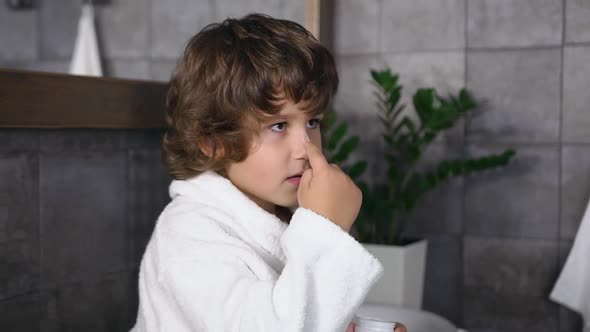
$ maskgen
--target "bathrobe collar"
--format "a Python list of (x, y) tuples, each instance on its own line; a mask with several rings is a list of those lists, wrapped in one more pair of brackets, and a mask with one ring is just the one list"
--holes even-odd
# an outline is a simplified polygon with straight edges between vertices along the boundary
[(223, 222), (230, 227), (246, 242), (254, 241), (256, 245), (275, 258), (279, 260), (284, 264), (286, 260), (280, 243), (280, 239), (288, 224), (282, 221), (277, 217), (263, 209), (243, 193), (228, 179), (213, 171), (207, 171), (195, 177), (185, 180), (174, 180), (169, 188), (171, 198), (183, 196), (218, 209), (229, 215)]

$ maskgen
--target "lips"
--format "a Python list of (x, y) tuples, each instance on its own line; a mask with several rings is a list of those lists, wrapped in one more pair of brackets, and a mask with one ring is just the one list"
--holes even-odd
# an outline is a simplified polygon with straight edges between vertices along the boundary
[(294, 178), (297, 177), (301, 178), (300, 177), (302, 176), (303, 172), (302, 170), (301, 172), (299, 172), (288, 177), (288, 179)]
[(302, 176), (297, 175), (296, 176), (292, 176), (288, 178), (287, 177), (287, 181), (293, 184), (299, 184), (301, 177)]

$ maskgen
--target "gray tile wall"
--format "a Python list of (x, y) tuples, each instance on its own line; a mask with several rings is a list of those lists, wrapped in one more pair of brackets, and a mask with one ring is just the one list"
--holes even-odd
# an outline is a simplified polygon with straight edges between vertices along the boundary
[[(368, 176), (377, 180), (384, 168), (379, 155), (381, 144), (368, 69), (388, 65), (401, 76), (406, 104), (417, 87), (433, 86), (445, 94), (467, 86), (484, 105), (464, 122), (437, 139), (421, 168), (446, 157), (475, 156), (512, 147), (519, 152), (511, 166), (451, 182), (426, 195), (410, 221), (409, 234), (430, 239), (424, 300), (424, 307), (472, 331), (580, 331), (580, 316), (546, 299), (567, 254), (590, 196), (590, 98), (587, 92), (590, 84), (590, 2), (583, 0), (365, 0), (334, 0), (334, 50), (341, 77), (340, 90), (334, 104), (345, 119), (357, 121), (350, 131), (363, 134), (364, 149), (357, 155), (372, 162)], [(168, 179), (159, 162), (158, 132), (146, 131), (90, 131), (0, 130), (0, 324), (1, 331), (47, 330), (124, 331), (135, 320), (137, 264), (157, 216), (166, 200)], [(187, 39), (206, 24), (225, 17), (256, 10), (304, 23), (304, 1), (274, 0), (225, 1), (206, 0), (145, 0), (129, 2), (113, 1), (97, 10), (97, 25), (107, 75), (166, 81)], [(64, 0), (57, 3), (40, 0), (37, 10), (13, 12), (0, 5), (0, 46), (0, 63), (0, 67), (66, 72), (73, 48), (80, 0)]]
[(418, 87), (434, 86), (444, 94), (468, 86), (482, 106), (464, 122), (437, 139), (420, 167), (428, 166), (443, 158), (472, 157), (513, 147), (519, 152), (511, 166), (452, 181), (427, 194), (410, 219), (408, 231), (412, 236), (425, 236), (431, 240), (427, 269), (424, 308), (442, 315), (471, 331), (580, 331), (580, 316), (548, 300), (548, 295), (568, 252), (590, 197), (590, 96), (590, 66), (590, 2), (582, 0), (423, 0), (416, 1), (378, 0), (369, 1), (336, 0), (334, 49), (341, 76), (341, 88), (334, 107), (357, 125), (352, 131), (363, 135), (364, 151), (361, 156), (374, 163), (369, 169), (371, 178), (383, 178), (383, 164), (376, 111), (369, 70), (387, 65), (397, 72), (404, 87), (403, 101), (409, 105), (409, 115), (413, 116), (410, 97)]
[(159, 213), (168, 201), (167, 190), (170, 179), (160, 162), (160, 148), (161, 130), (51, 130), (1, 129), (0, 135), (0, 208), (0, 331), (127, 331), (134, 322), (137, 311), (137, 268), (143, 251)]

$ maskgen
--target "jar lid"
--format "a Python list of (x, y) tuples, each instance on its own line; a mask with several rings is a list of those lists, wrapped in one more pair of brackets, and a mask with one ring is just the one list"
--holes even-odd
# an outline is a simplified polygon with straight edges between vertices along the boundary
[(374, 317), (364, 315), (362, 316), (358, 315), (354, 316), (353, 320), (358, 327), (370, 328), (372, 329), (388, 331), (393, 331), (396, 326), (396, 321), (391, 321), (385, 320)]

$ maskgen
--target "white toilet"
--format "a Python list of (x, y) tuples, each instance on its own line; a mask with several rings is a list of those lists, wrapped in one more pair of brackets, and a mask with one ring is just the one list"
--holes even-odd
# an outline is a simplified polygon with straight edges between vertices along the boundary
[(405, 325), (409, 332), (451, 332), (466, 331), (457, 328), (448, 320), (433, 313), (421, 310), (402, 308), (389, 305), (363, 303), (355, 315), (361, 318), (382, 321), (394, 321), (399, 322)]

